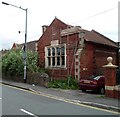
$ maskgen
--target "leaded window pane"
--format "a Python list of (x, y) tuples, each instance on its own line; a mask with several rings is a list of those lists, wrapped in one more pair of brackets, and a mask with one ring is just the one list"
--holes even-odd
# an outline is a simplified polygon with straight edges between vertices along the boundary
[(61, 55), (65, 55), (65, 48), (63, 47), (61, 47)]
[(57, 57), (57, 65), (60, 66), (60, 57)]
[(57, 55), (60, 55), (60, 48), (58, 46), (56, 49), (57, 51)]
[(48, 52), (48, 56), (51, 56), (51, 49), (49, 47)]
[(63, 56), (61, 57), (62, 63), (62, 65), (65, 65), (65, 56)]
[(55, 48), (52, 48), (52, 56), (55, 56)]
[(51, 59), (52, 58), (48, 57), (48, 66), (51, 66)]
[(52, 57), (52, 66), (55, 66), (55, 57)]

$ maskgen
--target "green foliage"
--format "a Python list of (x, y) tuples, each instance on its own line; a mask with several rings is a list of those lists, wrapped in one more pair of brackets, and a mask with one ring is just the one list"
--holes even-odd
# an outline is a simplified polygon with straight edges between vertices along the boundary
[(48, 75), (48, 69), (44, 68), (38, 68), (38, 72), (43, 73), (47, 73)]
[(24, 65), (22, 61), (23, 61), (22, 58), (22, 53), (18, 50), (12, 50), (10, 51), (3, 56), (2, 59), (2, 67), (3, 73), (12, 75), (16, 74), (14, 75), (22, 75), (23, 71), (23, 67)]
[(38, 70), (39, 69), (37, 65), (38, 61), (38, 56), (37, 52), (33, 52), (29, 51), (27, 53), (27, 68), (29, 72), (37, 72)]
[(71, 76), (68, 76), (67, 80), (68, 82), (68, 86), (72, 87), (73, 88), (79, 88), (77, 81), (75, 80), (76, 79)]
[(55, 88), (68, 89), (79, 89), (79, 87), (75, 79), (70, 76), (65, 80), (55, 80), (55, 79), (50, 82), (49, 83), (49, 88)]
[[(13, 75), (18, 75), (22, 76), (24, 73), (24, 63), (23, 56), (24, 52), (21, 50), (11, 50), (2, 57), (2, 70), (4, 74)], [(37, 66), (38, 57), (37, 53), (33, 52), (27, 52), (27, 71), (31, 72), (35, 72), (38, 71), (39, 68)]]

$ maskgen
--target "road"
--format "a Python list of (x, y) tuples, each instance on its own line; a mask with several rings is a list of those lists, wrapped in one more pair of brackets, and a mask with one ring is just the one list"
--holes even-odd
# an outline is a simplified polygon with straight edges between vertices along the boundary
[(17, 88), (5, 85), (2, 85), (2, 98), (1, 96), (2, 104), (2, 115), (31, 115), (37, 117), (39, 117), (39, 115), (103, 115), (117, 115), (117, 113), (110, 111), (93, 107), (86, 106), (81, 104), (75, 103), (68, 101), (56, 99), (52, 97), (53, 98), (48, 97), (44, 95), (44, 96), (40, 94), (37, 94), (33, 92)]

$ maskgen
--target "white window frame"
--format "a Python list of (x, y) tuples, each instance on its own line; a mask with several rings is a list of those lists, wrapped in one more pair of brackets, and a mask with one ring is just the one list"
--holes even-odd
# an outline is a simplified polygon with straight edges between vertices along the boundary
[[(50, 46), (46, 46), (45, 49), (45, 68), (66, 68), (66, 44), (57, 44), (59, 45)], [(55, 48), (55, 64), (53, 67), (52, 62), (52, 57), (53, 59), (52, 52), (51, 50), (51, 57), (50, 55), (51, 59), (51, 64), (49, 67), (48, 62), (48, 56), (49, 58), (48, 53), (48, 49), (53, 49), (51, 48)], [(63, 64), (61, 62), (62, 62), (61, 57), (62, 55), (57, 55), (57, 50), (56, 52), (57, 48), (56, 50), (57, 46), (59, 48), (64, 47), (65, 51), (65, 56), (64, 54), (65, 60), (65, 65), (61, 65)], [(59, 57), (60, 56), (60, 65), (57, 65), (57, 57)]]

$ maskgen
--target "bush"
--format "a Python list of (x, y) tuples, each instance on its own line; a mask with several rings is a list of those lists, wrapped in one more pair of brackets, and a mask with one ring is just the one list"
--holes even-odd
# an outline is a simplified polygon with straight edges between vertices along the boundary
[(13, 50), (5, 54), (2, 58), (2, 70), (4, 74), (17, 75), (22, 75), (24, 70), (23, 69), (24, 66), (22, 58), (22, 53), (19, 52), (19, 50), (14, 51), (16, 50), (13, 51)]
[(47, 87), (51, 88), (55, 88), (68, 89), (79, 89), (78, 83), (77, 83), (75, 79), (70, 76), (65, 80), (61, 80), (53, 79), (53, 80), (49, 82), (49, 86)]
[[(5, 54), (2, 58), (2, 70), (3, 74), (9, 75), (14, 76), (12, 75), (17, 76), (23, 76), (24, 72), (24, 65), (23, 54), (23, 50), (10, 50), (9, 52)], [(35, 52), (29, 52), (28, 50), (27, 55), (27, 71), (30, 72), (35, 72), (39, 70), (37, 69), (39, 69), (37, 65), (38, 59), (38, 54)]]
[(38, 62), (38, 54), (39, 53), (35, 52), (28, 51), (27, 54), (27, 70), (30, 72), (35, 73), (33, 72), (38, 72), (39, 71)]

